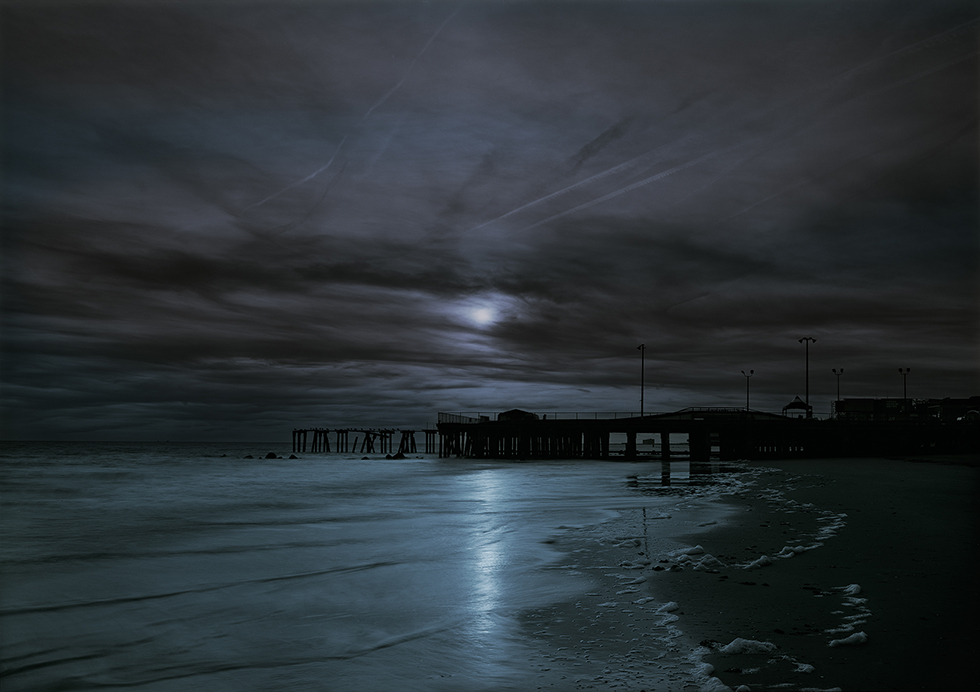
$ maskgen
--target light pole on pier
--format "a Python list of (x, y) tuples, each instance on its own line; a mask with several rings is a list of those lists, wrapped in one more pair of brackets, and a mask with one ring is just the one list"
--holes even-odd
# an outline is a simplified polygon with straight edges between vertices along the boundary
[(808, 396), (808, 347), (810, 342), (816, 342), (815, 338), (807, 336), (799, 339), (799, 343), (805, 343), (805, 403), (807, 407), (807, 417), (811, 417), (811, 408), (809, 407)]
[(907, 376), (910, 372), (910, 368), (898, 368), (899, 372), (903, 377), (903, 399), (907, 399)]
[(832, 371), (835, 375), (837, 379), (837, 393), (836, 400), (839, 407), (840, 395), (840, 376), (843, 374), (844, 370), (842, 367), (839, 371), (835, 368), (832, 368)]
[(641, 386), (640, 409), (640, 416), (644, 416), (644, 386), (645, 364), (645, 344), (640, 344), (637, 348), (641, 353)]
[(750, 389), (749, 380), (754, 373), (754, 370), (750, 370), (748, 374), (743, 370), (740, 372), (745, 376), (746, 380), (746, 411), (750, 410), (749, 409), (749, 401)]

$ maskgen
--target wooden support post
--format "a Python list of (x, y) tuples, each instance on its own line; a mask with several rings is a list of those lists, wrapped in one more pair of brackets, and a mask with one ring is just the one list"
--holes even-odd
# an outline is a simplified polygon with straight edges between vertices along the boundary
[(401, 430), (402, 436), (399, 445), (398, 452), (404, 454), (414, 453), (417, 451), (414, 437), (415, 431), (407, 430)]
[(693, 430), (689, 433), (689, 448), (691, 461), (701, 462), (705, 462), (709, 461), (710, 455), (710, 433), (705, 429)]
[(670, 448), (669, 437), (670, 433), (668, 431), (660, 432), (662, 450), (661, 455), (662, 461), (669, 463), (670, 459)]
[(637, 454), (636, 441), (636, 437), (637, 433), (634, 431), (630, 431), (626, 433), (627, 435), (627, 439), (625, 453), (625, 457), (629, 459), (635, 458)]

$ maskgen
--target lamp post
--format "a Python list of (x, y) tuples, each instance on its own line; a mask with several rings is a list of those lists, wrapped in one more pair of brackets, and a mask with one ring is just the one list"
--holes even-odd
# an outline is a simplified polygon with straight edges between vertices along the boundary
[(746, 411), (750, 410), (749, 409), (749, 399), (750, 389), (749, 380), (754, 373), (754, 370), (750, 370), (748, 374), (743, 370), (740, 372), (745, 376), (746, 380)]
[(903, 399), (907, 399), (907, 376), (910, 372), (910, 368), (899, 368), (898, 371), (903, 377)]
[(808, 397), (808, 347), (810, 342), (815, 342), (816, 339), (808, 336), (799, 339), (799, 343), (805, 343), (805, 397), (805, 401), (807, 408), (807, 417), (809, 418), (811, 414), (811, 410), (809, 406)]
[(640, 344), (637, 348), (641, 353), (641, 386), (640, 409), (640, 416), (644, 416), (644, 392), (645, 356), (645, 344)]
[[(844, 370), (842, 367), (839, 371), (834, 367), (831, 372), (836, 376), (837, 380), (837, 394), (836, 398), (837, 406), (834, 408), (839, 407), (840, 395), (840, 376), (843, 374)], [(835, 416), (837, 412), (835, 409)]]

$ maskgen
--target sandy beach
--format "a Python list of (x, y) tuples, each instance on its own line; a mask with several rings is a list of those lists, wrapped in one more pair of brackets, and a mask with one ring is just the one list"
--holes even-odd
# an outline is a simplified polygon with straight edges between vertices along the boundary
[(594, 590), (576, 601), (525, 614), (525, 629), (542, 644), (537, 682), (528, 689), (729, 690), (818, 690), (867, 691), (956, 689), (969, 675), (968, 664), (977, 646), (978, 493), (980, 477), (975, 458), (918, 460), (846, 459), (743, 463), (739, 481), (717, 501), (702, 500), (696, 488), (663, 487), (652, 478), (637, 478), (637, 491), (652, 495), (677, 494), (678, 506), (666, 517), (633, 510), (602, 526), (565, 533), (556, 540), (570, 558), (557, 568), (591, 576)]

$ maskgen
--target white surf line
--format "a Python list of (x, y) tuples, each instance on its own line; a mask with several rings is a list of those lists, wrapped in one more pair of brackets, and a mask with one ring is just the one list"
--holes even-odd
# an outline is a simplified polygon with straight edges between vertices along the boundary
[(329, 168), (345, 143), (347, 136), (345, 135), (332, 156), (328, 162), (323, 166), (304, 178), (288, 185), (282, 189), (260, 201), (245, 207), (245, 211), (260, 206), (293, 188), (311, 180), (321, 173)]
[(385, 103), (402, 86), (409, 76), (416, 63), (426, 51), (443, 29), (458, 12), (460, 6), (457, 4), (456, 8), (449, 14), (423, 46), (411, 62), (404, 75), (398, 83), (387, 92), (373, 105), (368, 110), (357, 123), (359, 127), (372, 113), (376, 109)]

